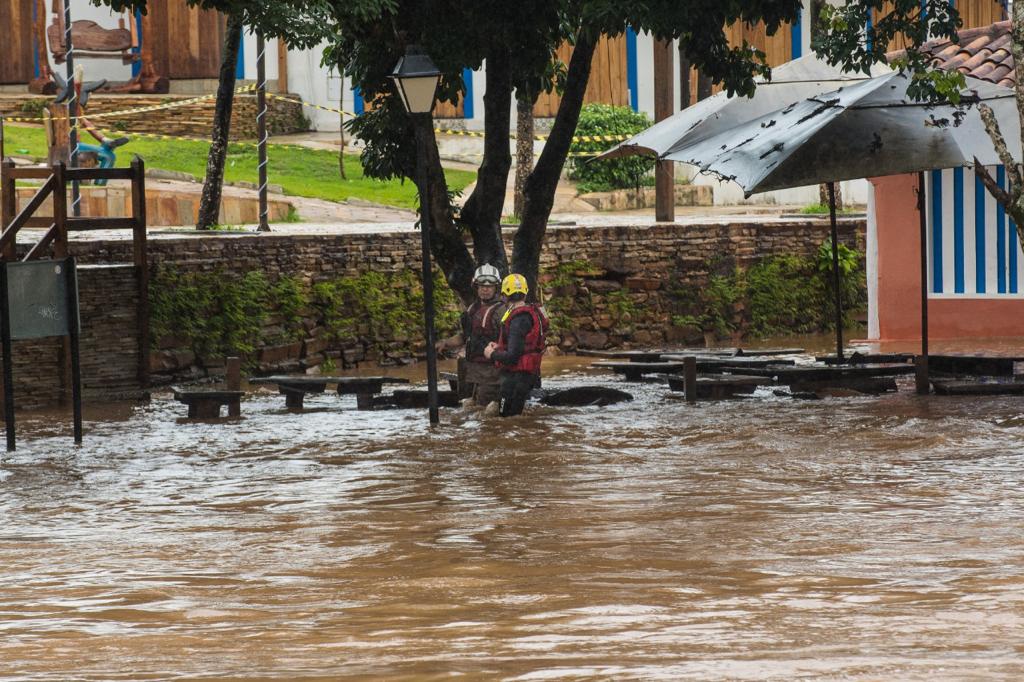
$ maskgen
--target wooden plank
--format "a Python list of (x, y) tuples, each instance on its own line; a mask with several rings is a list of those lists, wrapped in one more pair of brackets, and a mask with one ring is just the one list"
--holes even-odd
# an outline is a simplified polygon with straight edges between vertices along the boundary
[[(625, 36), (621, 34), (612, 38), (605, 36), (600, 39), (593, 58), (590, 78), (584, 98), (584, 103), (603, 103), (618, 106), (629, 106), (628, 77)], [(555, 92), (548, 94), (542, 93), (535, 104), (534, 111), (535, 118), (555, 117), (561, 98)], [(574, 49), (567, 42), (556, 49), (555, 58), (568, 65)]]
[(0, 60), (0, 84), (17, 84), (28, 83), (34, 76), (33, 41), (33, 6), (37, 0), (0, 0), (0, 26), (4, 27), (3, 56)]
[(134, 176), (131, 168), (111, 168), (107, 169), (99, 168), (70, 168), (65, 171), (65, 176), (68, 181), (77, 180), (81, 181), (105, 179), (110, 180), (131, 180)]
[(185, 0), (165, 0), (165, 2), (149, 4), (149, 30), (142, 40), (151, 46), (155, 71), (172, 79), (204, 79), (217, 78), (221, 59), (225, 19), (223, 15), (213, 11), (190, 8)]
[(932, 384), (937, 395), (955, 395), (968, 396), (991, 395), (1019, 395), (1024, 394), (1024, 382), (988, 382), (934, 379)]
[(57, 236), (58, 232), (56, 224), (52, 224), (40, 240), (29, 251), (22, 260), (24, 262), (30, 261), (41, 257), (46, 249)]
[(50, 179), (42, 186), (25, 206), (13, 219), (9, 224), (4, 227), (2, 235), (0, 235), (0, 249), (9, 243), (13, 243), (16, 238), (17, 233), (50, 195), (54, 191), (55, 181), (55, 177), (50, 177)]
[(45, 180), (50, 178), (53, 173), (52, 168), (48, 166), (33, 166), (31, 167), (16, 167), (9, 170), (8, 176), (15, 179), (40, 179)]
[(79, 231), (129, 229), (134, 230), (136, 222), (134, 218), (83, 217), (69, 217), (67, 220), (67, 226), (69, 231)]
[(278, 38), (277, 43), (278, 68), (277, 89), (278, 93), (288, 93), (288, 49), (287, 44), (282, 38)]

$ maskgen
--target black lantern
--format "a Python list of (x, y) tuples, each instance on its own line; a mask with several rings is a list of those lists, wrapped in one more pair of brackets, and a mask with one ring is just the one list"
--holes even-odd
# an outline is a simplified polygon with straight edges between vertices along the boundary
[(419, 46), (411, 45), (406, 48), (406, 54), (399, 60), (390, 77), (394, 81), (396, 89), (408, 113), (413, 114), (428, 114), (432, 112), (435, 102), (436, 91), (441, 77), (441, 73), (431, 59)]

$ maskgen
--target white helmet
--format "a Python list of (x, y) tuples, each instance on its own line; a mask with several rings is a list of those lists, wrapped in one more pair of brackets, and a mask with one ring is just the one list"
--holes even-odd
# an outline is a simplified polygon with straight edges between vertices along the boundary
[(475, 270), (472, 283), (475, 285), (489, 285), (496, 286), (500, 284), (501, 278), (499, 270), (495, 267), (489, 264), (483, 264)]

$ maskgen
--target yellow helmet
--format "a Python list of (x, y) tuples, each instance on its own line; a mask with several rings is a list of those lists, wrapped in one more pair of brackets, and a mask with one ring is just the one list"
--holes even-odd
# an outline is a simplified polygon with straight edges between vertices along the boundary
[(521, 294), (525, 295), (529, 292), (526, 278), (522, 275), (513, 273), (506, 276), (502, 282), (501, 290), (502, 294), (509, 296), (515, 294)]

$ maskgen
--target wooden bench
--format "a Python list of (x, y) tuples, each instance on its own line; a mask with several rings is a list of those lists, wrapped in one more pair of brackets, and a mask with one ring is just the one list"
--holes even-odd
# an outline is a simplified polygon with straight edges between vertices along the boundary
[(684, 368), (684, 362), (625, 362), (608, 361), (592, 363), (591, 367), (611, 370), (618, 374), (624, 375), (627, 381), (641, 381), (644, 375), (659, 374), (674, 374), (681, 373)]
[[(702, 400), (716, 400), (732, 398), (741, 395), (751, 395), (758, 386), (771, 385), (774, 381), (768, 377), (726, 374), (707, 374), (696, 376), (696, 398)], [(685, 393), (686, 386), (684, 377), (671, 375), (666, 377), (671, 390)]]
[(1024, 394), (1024, 382), (1017, 382), (977, 381), (933, 379), (931, 383), (937, 395), (981, 396), (986, 395), (1019, 395)]
[(250, 384), (266, 384), (277, 385), (280, 394), (284, 395), (287, 409), (294, 412), (301, 412), (304, 407), (304, 397), (308, 394), (320, 394), (325, 392), (328, 385), (336, 385), (337, 395), (356, 395), (357, 409), (364, 410), (372, 409), (374, 404), (374, 396), (383, 392), (383, 384), (409, 384), (409, 379), (377, 376), (365, 377), (342, 377), (277, 375), (275, 376), (251, 378)]
[(195, 390), (185, 391), (173, 388), (175, 400), (188, 405), (188, 419), (216, 419), (220, 417), (220, 410), (222, 406), (227, 405), (229, 417), (240, 417), (240, 401), (244, 394), (244, 391), (222, 390)]

